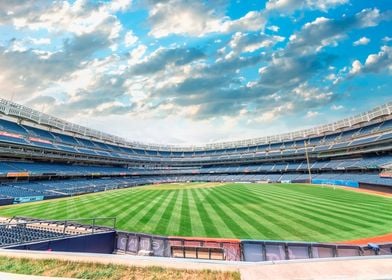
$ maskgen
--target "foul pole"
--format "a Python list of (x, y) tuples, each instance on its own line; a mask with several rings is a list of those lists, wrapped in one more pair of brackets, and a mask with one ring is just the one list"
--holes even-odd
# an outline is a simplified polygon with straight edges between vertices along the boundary
[(305, 151), (307, 163), (307, 167), (309, 176), (309, 183), (313, 182), (312, 181), (312, 177), (310, 165), (308, 152), (307, 143), (305, 139), (304, 141)]

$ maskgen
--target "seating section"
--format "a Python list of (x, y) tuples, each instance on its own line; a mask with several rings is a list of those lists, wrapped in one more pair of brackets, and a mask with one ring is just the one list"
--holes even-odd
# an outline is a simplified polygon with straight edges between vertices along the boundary
[(66, 164), (54, 164), (50, 163), (28, 162), (0, 162), (0, 175), (9, 173), (10, 172), (28, 172), (32, 175), (52, 174), (65, 175), (80, 175), (103, 174), (109, 175), (112, 174), (119, 174), (125, 172), (129, 172), (128, 168), (115, 167), (95, 166), (89, 166)]
[[(254, 173), (258, 172), (265, 173), (279, 173), (297, 171), (307, 171), (308, 167), (306, 161), (300, 161), (298, 162), (276, 163), (234, 166), (227, 166), (188, 168), (183, 167), (179, 168), (165, 168), (163, 169), (115, 167), (111, 166), (95, 166), (68, 164), (61, 164), (34, 162), (0, 162), (0, 176), (15, 172), (28, 172), (30, 176), (39, 175), (65, 175), (70, 176), (83, 175), (87, 176), (94, 175), (151, 175), (174, 174), (235, 173)], [(392, 164), (392, 155), (383, 156), (338, 160), (318, 161), (310, 163), (310, 167), (312, 171), (333, 170), (377, 170), (388, 164)]]
[[(125, 188), (139, 185), (172, 182), (187, 182), (191, 181), (224, 182), (284, 182), (289, 181), (298, 182), (310, 179), (309, 175), (306, 173), (250, 174), (241, 173), (237, 174), (211, 174), (175, 175), (145, 176), (127, 177), (121, 178), (117, 177), (113, 178), (85, 179), (52, 180), (40, 181), (4, 183), (0, 184), (0, 199), (4, 199), (15, 198), (18, 202), (20, 198), (33, 197), (40, 197), (40, 199), (103, 191), (120, 188)], [(348, 173), (340, 173), (328, 173), (312, 174), (312, 179), (346, 180), (369, 184), (392, 186), (392, 178), (381, 178), (378, 173), (371, 172), (365, 173), (352, 172)]]
[(7, 224), (0, 224), (0, 247), (7, 245), (23, 243), (27, 243), (29, 242), (48, 239), (52, 239), (66, 236), (66, 234), (61, 233), (48, 230), (32, 228), (29, 227), (24, 224), (9, 225)]
[(317, 136), (307, 139), (266, 144), (248, 147), (186, 151), (161, 151), (121, 147), (108, 143), (104, 143), (94, 140), (41, 129), (24, 124), (19, 124), (6, 120), (0, 119), (0, 142), (21, 145), (25, 145), (67, 153), (81, 154), (98, 157), (128, 159), (142, 159), (152, 161), (160, 161), (163, 159), (171, 161), (196, 161), (223, 160), (245, 159), (251, 157), (266, 157), (287, 156), (300, 154), (305, 155), (305, 142), (308, 142), (307, 148), (309, 153), (320, 153), (318, 152), (339, 149), (344, 149), (377, 142), (392, 139), (392, 120), (388, 120), (366, 126), (322, 136)]
[[(24, 184), (14, 184), (16, 185), (1, 184), (0, 187), (0, 198), (3, 197), (3, 198), (22, 197), (42, 196), (49, 195), (49, 193), (44, 190), (40, 190), (26, 187)], [(34, 183), (29, 183), (28, 186), (30, 186)]]

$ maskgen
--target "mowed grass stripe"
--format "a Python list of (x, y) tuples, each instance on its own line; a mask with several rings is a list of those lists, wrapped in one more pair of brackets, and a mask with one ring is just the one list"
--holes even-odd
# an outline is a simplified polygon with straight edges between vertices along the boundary
[(204, 236), (204, 235), (200, 235), (205, 233), (205, 237), (206, 236), (219, 237), (219, 232), (216, 227), (213, 220), (212, 219), (204, 206), (204, 202), (202, 201), (197, 193), (197, 190), (191, 190), (192, 197), (194, 201), (195, 205), (201, 221), (201, 225), (203, 228), (203, 230), (197, 231), (198, 227), (194, 226), (193, 227), (193, 234), (197, 236)]
[[(90, 200), (88, 198), (78, 197), (81, 200), (68, 200), (64, 201), (65, 205), (63, 205), (67, 210), (65, 215), (63, 218), (71, 219), (78, 218), (83, 218), (104, 217), (114, 216), (117, 218), (113, 213), (118, 213), (122, 208), (114, 207), (116, 201), (120, 201), (123, 208), (129, 208), (127, 204), (139, 198), (143, 201), (150, 194), (147, 192), (141, 192), (136, 194), (132, 192), (129, 193), (130, 196), (124, 199), (124, 195), (120, 196), (108, 196), (108, 200), (99, 196), (94, 199)], [(77, 204), (77, 206), (74, 211), (70, 211), (70, 204)], [(118, 223), (121, 227), (121, 222), (119, 219)]]
[[(386, 198), (367, 194), (358, 192), (357, 193), (355, 188), (349, 189), (351, 188), (342, 188), (338, 186), (335, 187), (327, 186), (306, 185), (306, 186), (295, 184), (293, 184), (297, 187), (288, 189), (292, 191), (310, 195), (317, 197), (321, 194), (327, 198), (331, 198), (333, 197), (339, 200), (346, 202), (355, 202), (366, 203), (373, 203), (380, 204), (384, 200), (385, 204), (390, 198)], [(280, 186), (276, 184), (277, 186), (283, 188), (288, 186), (286, 185)]]
[[(324, 223), (319, 221), (318, 216), (310, 215), (293, 209), (284, 205), (284, 201), (279, 201), (274, 198), (268, 198), (268, 204), (262, 205), (263, 208), (271, 213), (275, 213), (281, 216), (282, 226), (286, 224), (292, 223), (294, 228), (294, 232), (299, 231), (301, 233), (296, 233), (294, 237), (303, 239), (309, 237), (317, 236), (323, 238), (327, 238), (331, 235), (336, 234), (336, 228)], [(298, 225), (302, 225), (299, 228)]]
[[(339, 222), (337, 223), (344, 222), (346, 226), (353, 228), (358, 227), (365, 227), (365, 228), (369, 226), (369, 222), (364, 221), (363, 216), (356, 215), (351, 211), (337, 211), (333, 209), (336, 208), (336, 203), (332, 202), (329, 204), (329, 208), (311, 200), (307, 200), (302, 197), (298, 198), (292, 196), (288, 193), (281, 193), (275, 191), (267, 193), (270, 197), (274, 197), (282, 201), (282, 197), (284, 194), (284, 201), (290, 205), (294, 205), (298, 208), (305, 210), (304, 212), (311, 211), (324, 217), (331, 220), (332, 223), (336, 223), (336, 219)], [(371, 221), (370, 224), (378, 224), (373, 221)], [(302, 203), (298, 205), (298, 201), (302, 201)]]
[(158, 196), (153, 200), (157, 200), (156, 201), (150, 209), (146, 212), (144, 214), (134, 225), (135, 228), (141, 228), (143, 232), (144, 231), (146, 230), (151, 219), (155, 213), (159, 212), (159, 209), (161, 209), (163, 204), (166, 199), (170, 198), (171, 192), (163, 192), (161, 191)]
[(236, 235), (226, 223), (224, 219), (219, 213), (216, 209), (215, 205), (211, 205), (211, 203), (207, 200), (208, 196), (212, 195), (212, 188), (208, 189), (205, 189), (205, 191), (202, 191), (202, 189), (198, 189), (196, 193), (195, 193), (201, 202), (203, 206), (206, 211), (206, 215), (208, 215), (211, 217), (213, 228), (214, 226), (217, 232), (217, 236), (211, 234), (213, 233), (208, 229), (210, 228), (206, 228), (206, 232), (210, 232), (212, 233), (207, 236), (210, 237), (232, 237)]
[[(101, 196), (110, 197), (114, 195), (116, 191), (108, 191), (108, 192), (96, 194), (88, 194), (80, 196), (71, 197), (58, 199), (54, 200), (49, 200), (31, 203), (32, 204), (25, 204), (15, 205), (8, 211), (12, 211), (14, 213), (18, 213), (18, 215), (25, 215), (37, 217), (48, 218), (64, 218), (66, 217), (75, 218), (68, 215), (69, 210), (68, 209), (70, 202), (79, 204), (83, 206), (87, 204), (91, 204), (91, 202), (101, 198)], [(7, 210), (10, 206), (6, 206), (4, 212), (6, 216), (8, 212)], [(51, 207), (54, 205), (55, 203), (56, 207)], [(50, 207), (45, 207), (47, 206), (52, 206)]]
[[(324, 222), (326, 227), (331, 225), (335, 227), (337, 232), (343, 228), (344, 236), (351, 232), (356, 232), (356, 236), (368, 236), (373, 232), (369, 232), (369, 227), (373, 230), (380, 227), (381, 231), (383, 227), (382, 225), (372, 226), (365, 226), (365, 227), (358, 225), (352, 225), (354, 222), (350, 224), (341, 224), (341, 217), (337, 217), (334, 219), (328, 216), (328, 213), (324, 213), (321, 215), (319, 215), (317, 219)], [(304, 209), (303, 216), (309, 216), (307, 209), (301, 206), (307, 202), (303, 200), (301, 205), (290, 203), (288, 197), (283, 198), (282, 200), (279, 196), (278, 199), (284, 203), (294, 205), (294, 208)], [(308, 209), (315, 213), (317, 213), (316, 207)], [(385, 222), (389, 218), (386, 218)], [(293, 209), (293, 207), (289, 208)], [(297, 211), (293, 210), (291, 211)]]
[(197, 207), (197, 204), (194, 196), (194, 192), (190, 189), (188, 193), (189, 203), (189, 208), (190, 214), (189, 214), (192, 220), (192, 232), (190, 236), (207, 236), (207, 234), (204, 227), (201, 215)]
[[(215, 211), (221, 218), (228, 228), (234, 233), (241, 238), (249, 238), (253, 235), (246, 230), (249, 230), (248, 226), (243, 223), (240, 225), (234, 220), (234, 216), (237, 216), (236, 213), (229, 208), (225, 207), (223, 203), (219, 203), (219, 198), (215, 195), (209, 195), (205, 196), (205, 201), (212, 205)], [(199, 191), (204, 192), (204, 189)], [(215, 190), (211, 191), (215, 193)]]
[[(363, 210), (379, 212), (383, 216), (389, 213), (388, 209), (386, 212), (385, 207), (391, 206), (391, 198), (377, 197), (373, 196), (364, 194), (349, 190), (336, 188), (334, 189), (330, 187), (308, 186), (303, 187), (303, 186), (294, 185), (293, 187), (287, 187), (285, 188), (278, 185), (274, 186), (284, 192), (299, 195), (303, 197), (311, 198), (308, 200), (316, 200), (322, 202), (326, 202), (335, 201), (337, 206), (341, 208), (345, 208), (349, 207), (349, 209), (359, 211)], [(347, 197), (347, 199), (342, 200), (341, 197)]]
[[(134, 195), (131, 191), (128, 196), (124, 194), (120, 197), (110, 198), (106, 203), (105, 200), (97, 201), (90, 203), (90, 208), (83, 204), (83, 215), (86, 217), (90, 217), (95, 214), (101, 217), (116, 217), (116, 224), (120, 227), (122, 227), (126, 221), (127, 217), (131, 214), (129, 210), (130, 210), (130, 205), (135, 208), (137, 205), (144, 204), (145, 200), (153, 196), (153, 194), (149, 192), (142, 192), (139, 194)], [(116, 207), (112, 206), (115, 205), (121, 200), (121, 204)], [(94, 214), (90, 213), (93, 212)]]
[(174, 193), (163, 212), (162, 216), (161, 217), (157, 223), (153, 231), (155, 233), (165, 235), (169, 235), (168, 228), (169, 223), (172, 215), (174, 211), (175, 203), (178, 197), (180, 191), (178, 190), (174, 190), (176, 191), (171, 191)]
[(168, 196), (170, 192), (160, 191), (151, 191), (152, 193), (151, 192), (152, 197), (140, 202), (140, 204), (135, 208), (132, 207), (130, 212), (128, 212), (126, 216), (122, 217), (121, 220), (125, 222), (128, 226), (128, 228), (132, 228), (132, 230), (141, 229), (135, 226), (138, 222), (140, 220), (153, 208), (159, 203), (161, 196), (167, 197)]
[[(346, 231), (354, 231), (358, 233), (358, 234), (363, 233), (362, 235), (369, 234), (373, 233), (367, 230), (369, 229), (369, 228), (373, 230), (378, 227), (380, 227), (380, 224), (374, 224), (373, 222), (373, 226), (368, 224), (363, 225), (363, 223), (361, 223), (355, 222), (358, 220), (346, 218), (346, 216), (350, 217), (351, 212), (347, 212), (346, 215), (340, 216), (335, 216), (334, 226), (339, 225), (343, 222), (347, 220), (347, 224), (344, 225), (346, 226), (350, 226), (351, 229)], [(308, 211), (317, 212), (319, 207), (316, 205), (312, 205), (314, 206), (308, 209), (309, 211), (305, 210), (303, 215), (306, 215), (305, 212), (310, 212)], [(381, 227), (386, 227), (382, 224), (385, 224), (388, 220), (387, 216), (386, 218), (381, 225)], [(296, 204), (295, 206), (296, 208), (305, 209), (305, 208)], [(302, 205), (306, 203), (303, 199), (301, 205)], [(287, 202), (288, 198), (281, 202)], [(331, 209), (333, 209), (334, 205), (331, 205)], [(371, 216), (371, 213), (367, 213), (367, 215)], [(338, 228), (342, 228), (342, 226), (337, 226)], [(353, 224), (357, 224), (354, 227)], [(328, 213), (324, 215), (329, 215)], [(325, 210), (328, 211), (328, 209)]]
[[(287, 197), (290, 198), (302, 199), (307, 202), (305, 204), (311, 207), (315, 207), (318, 209), (324, 209), (328, 211), (331, 215), (335, 215), (340, 218), (344, 222), (350, 222), (350, 221), (354, 222), (354, 220), (359, 221), (363, 226), (367, 226), (363, 222), (367, 224), (378, 224), (384, 222), (387, 215), (380, 216), (373, 212), (371, 208), (358, 210), (359, 209), (351, 209), (347, 206), (343, 208), (340, 204), (335, 201), (330, 201), (329, 203), (315, 199), (307, 200), (300, 196), (294, 196), (290, 194), (287, 194)], [(347, 219), (344, 217), (349, 217), (352, 219)], [(278, 195), (278, 192), (275, 192), (275, 195)], [(368, 214), (371, 213), (371, 216)]]
[[(241, 221), (241, 228), (246, 231), (252, 236), (265, 236), (265, 232), (269, 230), (262, 225), (258, 219), (258, 215), (253, 211), (246, 207), (242, 206), (241, 208), (236, 206), (237, 205), (231, 202), (236, 201), (237, 198), (231, 196), (229, 192), (229, 188), (220, 188), (214, 190), (216, 199), (215, 201), (219, 201), (219, 204), (222, 205), (222, 209), (236, 221)], [(279, 238), (280, 236), (277, 232), (273, 233)], [(236, 192), (240, 191), (237, 187)], [(227, 198), (230, 198), (230, 202)], [(250, 195), (249, 193), (246, 195)]]
[[(320, 223), (324, 225), (324, 227), (331, 227), (336, 229), (340, 229), (344, 231), (350, 231), (353, 229), (350, 227), (348, 227), (342, 224), (337, 220), (333, 218), (329, 217), (329, 213), (325, 212), (319, 211), (313, 208), (308, 212), (309, 208), (304, 207), (300, 206), (307, 202), (305, 201), (291, 201), (287, 196), (283, 198), (279, 196), (268, 194), (271, 200), (268, 202), (271, 204), (275, 204), (281, 208), (286, 210), (289, 213), (298, 215), (300, 217), (307, 218), (315, 223)], [(289, 204), (295, 207), (289, 207), (288, 204)], [(299, 209), (305, 210), (306, 211), (297, 210)]]
[(180, 228), (181, 234), (187, 236), (191, 236), (192, 234), (192, 218), (190, 214), (189, 204), (189, 200), (188, 196), (189, 190), (184, 190), (182, 204), (181, 213)]
[[(232, 206), (236, 204), (241, 205), (241, 207), (250, 209), (259, 220), (257, 224), (262, 227), (266, 231), (262, 235), (269, 234), (265, 238), (276, 239), (284, 239), (284, 237), (291, 236), (300, 237), (307, 236), (309, 232), (307, 231), (298, 231), (297, 223), (293, 222), (293, 220), (287, 220), (287, 216), (286, 212), (282, 212), (279, 208), (270, 207), (267, 210), (263, 205), (259, 204), (265, 200), (259, 198), (259, 196), (254, 198), (253, 194), (239, 188), (234, 189), (229, 186), (224, 191), (222, 195), (226, 196), (232, 200)], [(246, 204), (242, 203), (246, 200)]]
[(143, 227), (143, 232), (155, 233), (160, 234), (154, 231), (158, 223), (160, 222), (165, 210), (170, 204), (174, 195), (175, 195), (175, 191), (171, 191), (161, 204), (159, 208), (152, 214), (148, 222)]
[[(264, 208), (260, 207), (259, 202), (259, 197), (255, 198), (250, 204), (249, 195), (245, 194), (241, 194), (237, 188), (232, 194), (230, 190), (224, 194), (232, 199), (233, 203), (237, 203), (243, 207), (247, 208), (254, 213), (255, 217), (259, 220), (258, 224), (263, 230), (263, 235), (257, 238), (276, 239), (283, 239), (286, 237), (294, 235), (295, 236), (303, 236), (303, 234), (308, 234), (308, 232), (298, 232), (296, 224), (291, 225), (291, 221), (286, 221), (286, 215), (277, 211), (268, 211)], [(248, 201), (245, 205), (241, 203), (244, 201)], [(283, 226), (283, 221), (285, 221)]]
[[(137, 201), (133, 201), (131, 202), (133, 203), (129, 204), (122, 205), (122, 207), (126, 207), (126, 211), (125, 209), (122, 213), (120, 213), (116, 216), (117, 220), (118, 227), (121, 228), (134, 231), (136, 228), (132, 225), (134, 225), (132, 219), (135, 215), (140, 214), (140, 213), (146, 206), (146, 201), (148, 201), (155, 198), (156, 196), (157, 195), (153, 192), (149, 191), (145, 194), (144, 198), (139, 198), (141, 199)], [(119, 208), (117, 207), (112, 207), (115, 208)]]
[[(135, 199), (136, 200), (138, 196), (145, 197), (149, 194), (148, 193), (142, 194), (144, 193), (131, 193), (132, 195), (127, 196), (123, 195), (120, 197), (116, 196), (105, 199), (105, 197), (99, 197), (99, 199), (95, 199), (90, 202), (87, 200), (83, 201), (83, 203), (79, 205), (79, 211), (82, 217), (92, 217), (96, 216), (103, 217), (109, 217), (109, 216), (118, 218), (117, 214), (120, 213), (122, 209), (127, 209), (128, 203), (132, 203)], [(113, 205), (117, 205), (117, 207), (113, 207)], [(121, 204), (117, 203), (121, 201)], [(90, 205), (90, 207), (87, 206)]]
[[(282, 190), (280, 193), (286, 193), (289, 197), (293, 197), (306, 200), (313, 203), (319, 207), (325, 207), (330, 208), (330, 212), (335, 212), (339, 214), (348, 213), (348, 212), (359, 217), (367, 219), (362, 215), (371, 212), (373, 219), (368, 221), (373, 221), (375, 217), (378, 220), (384, 220), (386, 215), (385, 212), (387, 211), (381, 211), (374, 209), (371, 207), (365, 207), (362, 205), (357, 205), (353, 203), (355, 202), (349, 203), (341, 203), (334, 200), (328, 200), (323, 197), (316, 198), (312, 197), (309, 198), (304, 196), (298, 195), (293, 195), (288, 191), (286, 192)], [(331, 208), (331, 205), (335, 206)], [(278, 194), (278, 192), (274, 193)]]
[(311, 239), (315, 235), (320, 235), (320, 231), (323, 230), (324, 232), (328, 231), (325, 228), (319, 227), (315, 224), (312, 224), (312, 226), (298, 227), (298, 224), (307, 225), (309, 220), (305, 219), (301, 216), (295, 215), (286, 211), (281, 210), (280, 203), (274, 203), (270, 200), (268, 200), (268, 205), (262, 205), (258, 204), (257, 198), (251, 197), (239, 189), (235, 190), (227, 190), (227, 195), (231, 195), (231, 199), (236, 202), (240, 204), (241, 200), (245, 200), (249, 202), (253, 201), (253, 211), (266, 219), (273, 221), (275, 228), (280, 234), (277, 236), (271, 236), (270, 240), (271, 239), (281, 239), (300, 240), (308, 238)]
[(180, 235), (181, 233), (180, 229), (181, 215), (182, 200), (183, 196), (184, 190), (180, 190), (176, 201), (175, 202), (174, 210), (170, 218), (169, 223), (167, 228), (168, 232), (170, 232), (175, 235)]
[[(347, 202), (343, 203), (336, 200), (339, 194), (334, 197), (329, 196), (328, 195), (329, 199), (325, 198), (321, 193), (318, 197), (312, 196), (308, 196), (299, 194), (293, 191), (297, 187), (294, 187), (288, 190), (286, 188), (274, 193), (284, 193), (290, 197), (294, 197), (302, 199), (306, 199), (307, 201), (317, 203), (317, 206), (321, 206), (326, 205), (324, 206), (330, 207), (333, 202), (334, 207), (330, 210), (334, 212), (340, 210), (346, 212), (349, 210), (349, 212), (355, 214), (356, 212), (360, 216), (364, 213), (371, 211), (373, 215), (381, 219), (385, 219), (385, 215), (389, 215), (390, 211), (383, 209), (382, 210), (378, 209), (374, 209), (374, 207), (360, 201), (355, 201)], [(311, 188), (316, 188), (314, 187), (308, 187)], [(384, 207), (389, 205), (386, 204)], [(391, 205), (391, 203), (388, 204)]]

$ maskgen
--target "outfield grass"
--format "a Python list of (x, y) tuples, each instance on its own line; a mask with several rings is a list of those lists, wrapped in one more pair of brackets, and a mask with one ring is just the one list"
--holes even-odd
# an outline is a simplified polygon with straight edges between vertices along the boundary
[(193, 280), (191, 279), (210, 280), (239, 280), (240, 276), (239, 272), (226, 272), (206, 270), (190, 270), (170, 269), (158, 267), (139, 267), (119, 265), (75, 262), (50, 259), (46, 260), (38, 260), (23, 258), (16, 258), (0, 257), (0, 271), (5, 272), (30, 275), (35, 275), (57, 277), (62, 277), (82, 279), (107, 280), (129, 280), (133, 279), (137, 280), (150, 279)]
[(176, 236), (190, 236), (280, 240), (329, 241), (340, 241), (374, 236), (392, 232), (392, 198), (376, 196), (335, 188), (294, 184), (224, 184), (198, 183), (140, 187), (111, 191), (68, 198), (10, 206), (0, 207), (0, 216), (27, 216), (51, 219), (65, 219), (103, 217), (117, 217), (117, 229), (131, 231)]

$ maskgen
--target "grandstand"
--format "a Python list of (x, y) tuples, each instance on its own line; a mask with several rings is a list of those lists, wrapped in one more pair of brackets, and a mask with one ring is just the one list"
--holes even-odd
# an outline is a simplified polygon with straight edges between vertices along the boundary
[(67, 122), (4, 99), (0, 99), (0, 204), (18, 203), (133, 186), (153, 183), (198, 181), (249, 182), (307, 182), (369, 188), (382, 186), (387, 192), (392, 185), (391, 176), (385, 176), (385, 169), (392, 164), (392, 103), (386, 104), (365, 113), (333, 123), (305, 130), (254, 139), (188, 147), (146, 144), (135, 142)]

